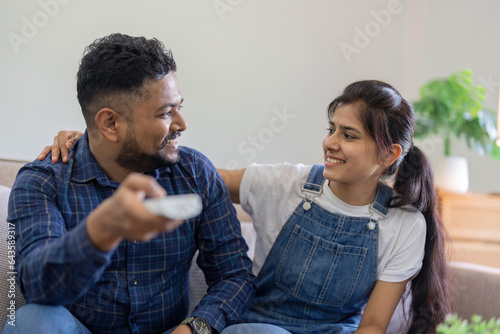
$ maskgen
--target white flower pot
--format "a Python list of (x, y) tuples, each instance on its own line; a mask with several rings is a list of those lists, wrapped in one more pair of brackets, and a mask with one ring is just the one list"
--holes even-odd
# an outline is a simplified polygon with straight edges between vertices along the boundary
[(451, 156), (446, 156), (437, 165), (435, 182), (438, 189), (445, 191), (463, 194), (467, 192), (469, 188), (469, 177), (467, 160), (465, 157)]

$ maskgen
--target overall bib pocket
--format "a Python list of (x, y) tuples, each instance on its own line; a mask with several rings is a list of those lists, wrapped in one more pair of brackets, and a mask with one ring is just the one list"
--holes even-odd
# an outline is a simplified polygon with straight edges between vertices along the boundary
[(341, 306), (348, 302), (354, 291), (368, 251), (367, 248), (340, 244), (326, 240), (306, 230), (299, 225), (295, 225), (279, 262), (275, 277), (275, 284), (293, 296), (308, 303), (327, 306)]

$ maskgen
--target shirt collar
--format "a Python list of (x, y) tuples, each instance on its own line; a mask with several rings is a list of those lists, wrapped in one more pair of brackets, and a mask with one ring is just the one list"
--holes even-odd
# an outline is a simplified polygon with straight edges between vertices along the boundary
[[(94, 179), (101, 185), (104, 186), (118, 187), (119, 183), (109, 178), (101, 168), (90, 150), (88, 142), (88, 133), (86, 129), (83, 135), (74, 145), (73, 160), (73, 166), (72, 181), (79, 183), (87, 183)], [(143, 174), (149, 175), (157, 179), (163, 174), (172, 172), (171, 167), (162, 167), (164, 168), (156, 169)]]

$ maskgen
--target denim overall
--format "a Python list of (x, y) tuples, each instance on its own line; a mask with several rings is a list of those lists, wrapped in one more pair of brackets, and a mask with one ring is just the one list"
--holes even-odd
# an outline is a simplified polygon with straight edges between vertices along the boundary
[[(257, 292), (250, 309), (240, 317), (240, 322), (249, 323), (270, 323), (281, 327), (293, 333), (352, 333), (357, 329), (361, 316), (360, 312), (368, 299), (377, 279), (378, 251), (378, 234), (377, 221), (373, 218), (352, 217), (333, 213), (322, 208), (314, 203), (314, 198), (321, 194), (324, 180), (323, 166), (314, 165), (302, 190), (304, 198), (282, 228), (257, 278)], [(387, 202), (392, 196), (392, 189), (385, 185), (380, 184), (374, 201), (370, 206), (370, 212), (379, 217), (384, 217), (388, 214)]]

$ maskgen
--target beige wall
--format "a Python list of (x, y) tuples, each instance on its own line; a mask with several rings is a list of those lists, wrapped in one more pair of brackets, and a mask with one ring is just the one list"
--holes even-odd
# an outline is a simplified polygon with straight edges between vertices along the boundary
[[(488, 93), (487, 106), (496, 109), (500, 76), (500, 45), (498, 41), (500, 2), (495, 0), (377, 1), (301, 0), (151, 0), (147, 1), (125, 0), (26, 0), (22, 1), (0, 0), (0, 74), (0, 158), (31, 160), (59, 129), (84, 128), (75, 93), (75, 74), (84, 47), (98, 37), (114, 32), (158, 38), (173, 50), (178, 63), (178, 78), (185, 100), (185, 115), (190, 129), (182, 136), (182, 144), (200, 149), (220, 167), (242, 167), (254, 162), (292, 162), (321, 163), (321, 141), (326, 129), (325, 107), (347, 84), (358, 79), (375, 78), (391, 82), (410, 102), (417, 97), (419, 86), (431, 78), (443, 76), (464, 68), (471, 68), (476, 74), (477, 83), (485, 83)], [(460, 145), (455, 153), (469, 157), (471, 190), (500, 193), (500, 163), (475, 155)], [(421, 143), (434, 162), (441, 158), (442, 146), (438, 137)]]

